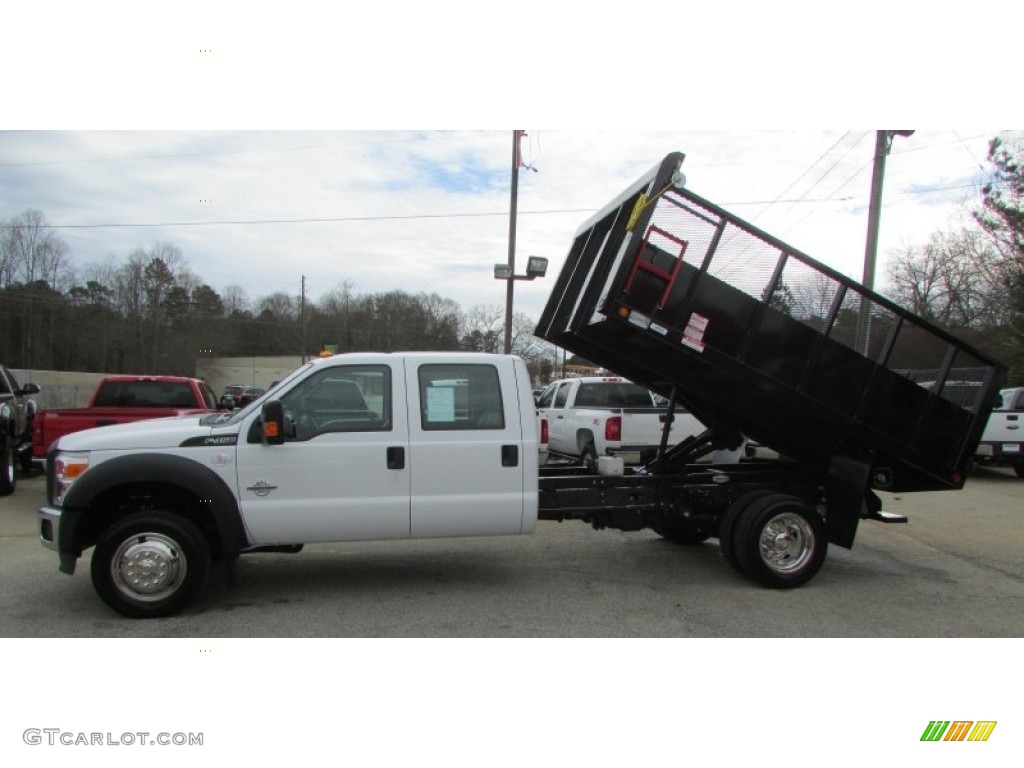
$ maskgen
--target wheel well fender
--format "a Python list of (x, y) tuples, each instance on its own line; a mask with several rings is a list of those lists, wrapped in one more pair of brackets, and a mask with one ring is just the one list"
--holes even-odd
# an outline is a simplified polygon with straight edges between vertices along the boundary
[[(92, 467), (68, 491), (63, 506), (68, 509), (83, 510), (121, 491), (138, 492), (148, 488), (157, 489), (161, 495), (170, 491), (197, 499), (199, 508), (196, 522), (216, 533), (220, 549), (225, 556), (232, 557), (248, 544), (237, 499), (229, 486), (212, 470), (188, 458), (173, 455), (140, 453), (115, 458)], [(81, 541), (84, 531), (83, 527), (76, 535), (70, 530), (71, 539)], [(84, 525), (83, 515), (75, 515), (79, 527)], [(70, 544), (61, 530), (61, 545)], [(77, 542), (73, 548), (80, 551), (83, 547)]]
[(587, 429), (578, 429), (576, 435), (576, 442), (578, 451), (582, 452), (583, 448), (589, 443), (593, 443), (596, 449), (596, 441), (593, 432)]

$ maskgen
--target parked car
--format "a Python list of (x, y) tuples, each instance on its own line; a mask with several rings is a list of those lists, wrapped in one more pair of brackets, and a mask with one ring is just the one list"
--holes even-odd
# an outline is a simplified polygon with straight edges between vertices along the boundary
[(235, 398), (235, 407), (243, 407), (257, 399), (264, 394), (266, 390), (255, 387), (246, 387), (241, 394)]
[[(588, 465), (595, 465), (600, 456), (618, 456), (628, 465), (644, 463), (654, 456), (661, 441), (665, 420), (664, 407), (658, 407), (650, 390), (618, 376), (599, 376), (559, 380), (551, 383), (538, 400), (539, 413), (548, 421), (550, 455)], [(696, 418), (679, 407), (671, 427), (669, 444), (673, 445), (681, 440), (704, 431), (704, 427)]]
[(30, 446), (30, 459), (41, 466), (45, 464), (48, 448), (62, 436), (87, 429), (181, 415), (213, 412), (217, 410), (217, 396), (205, 381), (189, 377), (116, 375), (104, 377), (98, 384), (86, 408), (42, 409), (36, 414), (32, 428)]
[(238, 407), (237, 399), (242, 395), (246, 388), (244, 385), (230, 385), (225, 387), (219, 401), (220, 408), (227, 409), (232, 409)]
[(995, 409), (991, 412), (974, 457), (976, 463), (981, 465), (1011, 467), (1018, 477), (1024, 478), (1024, 437), (1020, 432), (1021, 416), (1024, 411), (1024, 387), (1002, 389), (996, 401)]
[[(25, 445), (30, 445), (31, 428), (36, 410), (36, 404), (29, 396), (39, 393), (41, 388), (33, 383), (19, 385), (12, 373), (5, 366), (0, 366), (0, 496), (8, 495), (14, 492), (16, 483), (15, 466), (17, 458), (25, 470)], [(32, 456), (29, 451), (29, 469)]]

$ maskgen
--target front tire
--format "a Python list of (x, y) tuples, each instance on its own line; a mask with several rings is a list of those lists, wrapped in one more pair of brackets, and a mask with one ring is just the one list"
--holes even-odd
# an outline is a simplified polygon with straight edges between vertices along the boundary
[(735, 554), (741, 572), (754, 581), (769, 588), (794, 588), (807, 582), (818, 572), (825, 560), (828, 543), (823, 521), (813, 508), (797, 497), (780, 494), (750, 505), (740, 513), (734, 533)]
[(204, 587), (210, 572), (211, 554), (207, 540), (197, 527), (185, 518), (169, 512), (147, 511), (130, 515), (118, 521), (103, 533), (95, 547), (91, 562), (91, 574), (94, 587), (100, 598), (110, 607), (123, 615), (134, 618), (148, 618), (172, 615), (180, 610)]
[(14, 448), (13, 444), (10, 440), (6, 440), (0, 446), (0, 496), (12, 495), (16, 487), (16, 481)]

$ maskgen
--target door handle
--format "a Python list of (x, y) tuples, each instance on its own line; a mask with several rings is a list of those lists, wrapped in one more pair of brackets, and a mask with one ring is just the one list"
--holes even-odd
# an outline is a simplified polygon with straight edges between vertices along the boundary
[(386, 460), (388, 469), (397, 470), (404, 469), (405, 465), (405, 451), (404, 447), (399, 446), (397, 447), (388, 447), (386, 450)]
[(501, 450), (502, 462), (502, 467), (514, 467), (518, 466), (519, 460), (518, 458), (519, 454), (518, 445), (503, 445)]

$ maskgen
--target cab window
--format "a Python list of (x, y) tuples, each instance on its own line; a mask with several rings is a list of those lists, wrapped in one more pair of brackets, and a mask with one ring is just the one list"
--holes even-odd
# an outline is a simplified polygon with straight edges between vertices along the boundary
[(559, 388), (555, 396), (553, 407), (556, 408), (564, 408), (567, 402), (572, 382), (564, 382)]
[(307, 440), (324, 433), (347, 432), (386, 431), (391, 430), (391, 370), (388, 366), (365, 365), (331, 367), (317, 372), (280, 398), (293, 440)]
[(550, 408), (552, 404), (557, 387), (557, 385), (553, 384), (544, 390), (537, 402), (537, 407), (542, 408)]
[(428, 364), (420, 367), (418, 373), (421, 426), (424, 431), (479, 430), (501, 430), (505, 428), (504, 410), (498, 373), (494, 366), (483, 364)]

